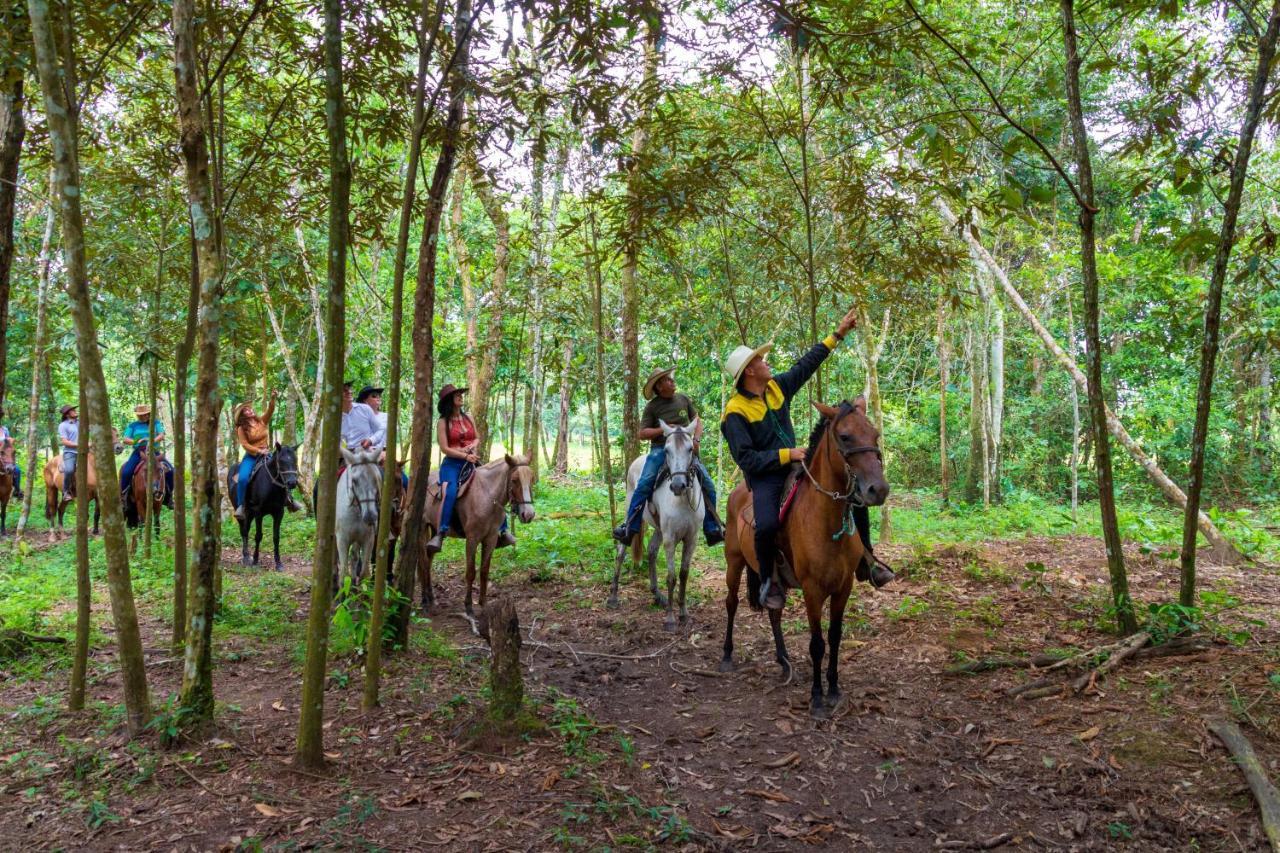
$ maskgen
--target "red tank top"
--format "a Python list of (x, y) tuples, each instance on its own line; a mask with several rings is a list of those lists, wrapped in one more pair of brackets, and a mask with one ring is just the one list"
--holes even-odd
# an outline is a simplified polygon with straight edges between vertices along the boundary
[(475, 425), (469, 416), (464, 415), (460, 418), (450, 418), (446, 421), (447, 427), (447, 438), (450, 447), (463, 447), (475, 442), (477, 435)]

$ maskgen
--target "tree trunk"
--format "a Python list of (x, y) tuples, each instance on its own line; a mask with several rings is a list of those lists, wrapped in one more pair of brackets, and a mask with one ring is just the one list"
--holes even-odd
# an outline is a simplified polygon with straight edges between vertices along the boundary
[(1204, 477), (1204, 461), (1219, 334), (1222, 295), (1255, 134), (1258, 126), (1280, 27), (1280, 0), (1273, 0), (1267, 29), (1259, 41), (1257, 66), (1250, 90), (1249, 99), (1231, 172), (1230, 181), (1211, 278), (1206, 309), (1190, 468), (1190, 481), (1187, 491), (1181, 559), (1180, 603), (1190, 608), (1195, 600), (1197, 523)]
[[(57, 209), (55, 201), (56, 173), (51, 167), (50, 172), (48, 203), (39, 259), (36, 328), (32, 359), (32, 376), (26, 435), (26, 456), (24, 469), (27, 473), (28, 482), (16, 533), (17, 538), (21, 539), (25, 531), (35, 494), (34, 480), (37, 463), (39, 407), (42, 382), (42, 365), (47, 363), (48, 338), (48, 316), (53, 240), (57, 218)], [(50, 391), (47, 382), (44, 386), (45, 394)]]
[(311, 595), (299, 725), (295, 761), (301, 767), (318, 768), (324, 765), (322, 726), (332, 579), (336, 558), (336, 473), (340, 442), (342, 397), (346, 339), (345, 318), (346, 259), (349, 240), (349, 210), (351, 175), (345, 136), (346, 111), (342, 62), (342, 0), (325, 0), (324, 58), (326, 103), (325, 107), (330, 179), (327, 262), (328, 278), (326, 368), (321, 414), (323, 423), (320, 451), (315, 555), (311, 583)]
[(362, 704), (368, 710), (378, 704), (386, 586), (390, 560), (390, 530), (394, 489), (399, 478), (397, 446), (402, 389), (402, 337), (403, 295), (408, 243), (412, 221), (424, 126), (426, 81), (429, 63), (440, 27), (443, 5), (438, 4), (429, 38), (424, 35), (430, 19), (431, 0), (422, 0), (419, 28), (419, 53), (412, 124), (408, 150), (404, 189), (393, 266), (393, 285), (390, 339), (390, 366), (386, 447), (376, 547), (376, 560), (368, 642), (366, 650), (365, 679)]
[[(84, 710), (86, 688), (87, 663), (91, 626), (91, 607), (92, 585), (88, 542), (89, 528), (88, 474), (87, 455), (89, 448), (89, 429), (82, 421), (78, 441), (78, 463), (76, 469), (76, 561), (77, 611), (72, 673), (67, 708), (72, 711)], [(82, 382), (77, 404), (83, 406), (85, 402)]]
[(571, 335), (566, 335), (562, 342), (562, 368), (559, 391), (559, 413), (553, 466), (556, 473), (564, 475), (568, 472), (569, 419), (572, 391), (571, 379), (574, 343)]
[[(881, 434), (882, 442), (884, 429), (882, 401), (879, 384), (878, 365), (890, 327), (890, 311), (886, 308), (884, 312), (881, 331), (878, 338), (864, 311), (859, 323), (863, 348), (863, 358), (866, 368), (866, 379), (868, 410), (874, 425)], [(879, 543), (888, 545), (892, 537), (889, 506), (887, 502), (880, 509)]]
[[(1075, 381), (1068, 381), (1072, 413), (1072, 442), (1070, 462), (1071, 478), (1071, 510), (1073, 523), (1078, 523), (1080, 439), (1081, 422), (1079, 398), (1079, 390)], [(1071, 295), (1067, 292), (1068, 336), (1069, 355), (1074, 361), (1075, 337), (1074, 316)]]
[(1259, 377), (1259, 402), (1257, 450), (1259, 470), (1265, 478), (1271, 475), (1272, 463), (1271, 398), (1273, 379), (1272, 357), (1269, 349), (1264, 349), (1261, 355), (1261, 363)]
[[(480, 353), (475, 375), (467, 377), (471, 388), (471, 413), (481, 440), (482, 458), (488, 458), (496, 424), (491, 424), (490, 412), (493, 381), (501, 349), (502, 331), (509, 263), (510, 231), (509, 216), (494, 192), (492, 183), (470, 155), (469, 173), (472, 186), (495, 230), (494, 245), (494, 267), (489, 288), (489, 307), (488, 328)], [(469, 326), (468, 334), (469, 346), (471, 333)]]
[(945, 293), (941, 293), (938, 300), (937, 317), (937, 339), (939, 370), (939, 438), (940, 484), (941, 499), (944, 504), (949, 503), (950, 474), (948, 462), (947, 429), (947, 391), (950, 379), (950, 349), (946, 332), (947, 307)]
[[(29, 0), (28, 7), (56, 174), (56, 190), (61, 206), (62, 242), (68, 293), (77, 332), (76, 341), (84, 397), (82, 414), (89, 423), (90, 444), (94, 452), (104, 536), (107, 576), (120, 663), (129, 733), (140, 734), (151, 716), (142, 648), (129, 571), (128, 548), (119, 491), (109, 484), (116, 482), (109, 398), (103, 371), (88, 279), (81, 200), (82, 196), (77, 150), (76, 79), (74, 57), (68, 55), (61, 62), (54, 45), (46, 0)], [(66, 31), (65, 37), (70, 44), (74, 35)]]
[[(431, 454), (434, 445), (433, 384), (433, 327), (438, 240), (447, 188), (455, 161), (463, 117), (469, 59), (469, 45), (473, 32), (470, 0), (457, 0), (454, 32), (458, 34), (450, 86), (450, 104), (443, 131), (439, 153), (428, 192), (421, 242), (419, 248), (412, 337), (414, 354), (414, 405), (411, 430), (412, 474), (404, 539), (397, 576), (397, 588), (406, 603), (412, 599), (418, 565), (425, 557), (426, 538), (420, 535), (422, 525), (416, 522), (424, 515)], [(398, 609), (392, 618), (395, 642), (403, 647), (407, 643), (410, 609), (407, 605)]]
[[(478, 379), (480, 354), (477, 300), (474, 286), (471, 258), (463, 231), (465, 190), (470, 163), (466, 150), (461, 155), (450, 189), (449, 221), (446, 233), (450, 256), (458, 276), (462, 294), (466, 344), (464, 354), (466, 369), (466, 384), (471, 390), (471, 399), (470, 413), (475, 420), (475, 391)], [(480, 425), (479, 420), (475, 422), (479, 431)]]
[(25, 132), (24, 76), (20, 71), (13, 80), (4, 84), (5, 88), (0, 91), (0, 403), (5, 399), (7, 376), (7, 335), (9, 324), (10, 281), (15, 248), (14, 233), (19, 164)]
[(985, 404), (984, 386), (981, 380), (984, 347), (980, 328), (975, 321), (971, 321), (966, 332), (966, 359), (968, 363), (970, 394), (969, 421), (969, 449), (964, 486), (964, 501), (975, 505), (981, 498), (984, 475), (983, 459), (985, 442), (983, 429)]
[[(638, 196), (643, 157), (649, 141), (648, 124), (649, 110), (647, 104), (638, 117), (632, 136), (627, 173), (628, 215), (622, 242), (623, 263), (620, 283), (623, 299), (622, 322), (623, 386), (623, 438), (624, 460), (636, 459), (640, 451), (638, 394), (639, 386), (638, 315), (641, 296), (637, 276), (640, 247), (639, 239), (642, 217)], [(644, 48), (644, 68), (640, 91), (649, 104), (656, 98), (659, 41), (661, 37), (662, 23), (661, 13), (655, 9), (647, 18), (647, 31)]]
[(515, 600), (507, 596), (500, 596), (485, 608), (484, 618), (492, 653), (490, 672), (491, 699), (489, 709), (490, 718), (499, 722), (508, 722), (517, 718), (523, 706), (524, 688), (520, 659), (521, 637)]
[(990, 318), (989, 365), (988, 369), (990, 394), (988, 398), (989, 422), (988, 442), (990, 454), (988, 469), (988, 482), (993, 502), (1001, 502), (1001, 483), (1003, 456), (1003, 417), (1005, 394), (1005, 329), (1003, 308), (999, 296), (993, 293), (989, 304)]
[(195, 345), (201, 293), (201, 280), (195, 226), (191, 225), (189, 241), (190, 256), (187, 312), (183, 339), (179, 342), (175, 357), (173, 425), (174, 433), (174, 595), (172, 644), (175, 649), (185, 644), (187, 634), (188, 538), (186, 483), (188, 470), (187, 459), (188, 436), (187, 421), (188, 381), (191, 354)]
[[(152, 521), (155, 502), (151, 498), (151, 487), (155, 474), (155, 427), (159, 414), (157, 410), (158, 382), (158, 367), (156, 351), (150, 353), (149, 363), (148, 399), (151, 412), (148, 427), (148, 441), (146, 451), (146, 468), (147, 496), (145, 504), (145, 514), (142, 520), (144, 525), (144, 557), (150, 561), (152, 548)], [(158, 305), (158, 293), (157, 300), (154, 304)]]
[[(1088, 380), (1075, 361), (1058, 343), (1012, 284), (1004, 270), (981, 244), (969, 229), (965, 228), (962, 235), (975, 255), (995, 277), (1007, 297), (1061, 367), (1069, 373), (1079, 390), (1087, 394)], [(1106, 431), (1120, 443), (1153, 483), (1169, 501), (1180, 507), (1186, 507), (1186, 497), (1182, 491), (1142, 449), (1127, 431), (1116, 415), (1108, 408), (1104, 407), (1106, 418)], [(1230, 543), (1202, 511), (1199, 515), (1199, 527), (1215, 548), (1230, 547)], [(958, 219), (942, 198), (935, 198), (935, 205), (945, 222), (952, 227), (958, 226)], [(1092, 438), (1087, 436), (1085, 441), (1091, 446)]]
[(218, 592), (221, 520), (217, 456), (221, 405), (218, 369), (221, 300), (224, 287), (224, 270), (216, 201), (213, 196), (208, 131), (197, 78), (196, 13), (193, 0), (175, 0), (172, 6), (175, 50), (175, 81), (189, 217), (196, 244), (196, 266), (199, 279), (195, 351), (197, 363), (192, 474), (195, 566), (189, 583), (190, 609), (179, 703), (193, 724), (211, 720), (215, 709), (212, 676), (212, 630)]
[(598, 401), (599, 431), (600, 450), (603, 472), (608, 492), (611, 529), (617, 522), (615, 485), (612, 467), (608, 425), (608, 399), (605, 379), (603, 349), (604, 344), (602, 278), (598, 248), (598, 236), (594, 207), (588, 205), (589, 239), (587, 264), (593, 293), (593, 304), (596, 396)]
[(1081, 268), (1084, 303), (1088, 377), (1087, 392), (1099, 497), (1099, 506), (1111, 582), (1112, 598), (1119, 630), (1127, 634), (1138, 629), (1128, 585), (1115, 502), (1106, 406), (1102, 381), (1102, 360), (1098, 277), (1096, 263), (1095, 219), (1097, 210), (1094, 191), (1088, 133), (1085, 124), (1079, 84), (1079, 69), (1081, 62), (1078, 52), (1073, 0), (1061, 0), (1066, 68), (1067, 103), (1081, 200), (1079, 216)]

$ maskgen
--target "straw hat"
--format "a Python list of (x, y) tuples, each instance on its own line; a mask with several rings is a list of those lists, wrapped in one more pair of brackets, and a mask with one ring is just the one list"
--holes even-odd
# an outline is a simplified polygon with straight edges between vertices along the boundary
[(725, 369), (733, 378), (735, 385), (739, 381), (744, 370), (754, 359), (767, 353), (773, 348), (772, 342), (753, 349), (747, 346), (737, 346), (729, 356), (726, 362)]
[(244, 401), (235, 406), (232, 411), (232, 424), (238, 424), (241, 415), (244, 410), (252, 406), (252, 401)]
[(663, 378), (674, 374), (675, 368), (661, 368), (652, 372), (646, 381), (643, 387), (643, 398), (650, 401), (654, 396), (656, 383)]
[(149, 405), (141, 404), (134, 407), (135, 415), (139, 417), (151, 414), (151, 409)]

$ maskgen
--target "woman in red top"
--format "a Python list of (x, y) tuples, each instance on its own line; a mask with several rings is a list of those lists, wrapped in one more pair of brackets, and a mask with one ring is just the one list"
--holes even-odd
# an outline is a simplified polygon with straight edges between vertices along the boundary
[[(446, 384), (439, 393), (437, 409), (440, 417), (437, 423), (437, 442), (442, 455), (439, 476), (440, 484), (447, 484), (442, 508), (440, 529), (427, 545), (428, 552), (435, 553), (441, 550), (443, 541), (451, 524), (454, 505), (462, 480), (480, 461), (477, 451), (479, 444), (479, 436), (474, 422), (462, 407), (463, 395), (468, 389)], [(508, 530), (504, 519), (496, 547), (504, 547), (515, 543), (515, 538)]]

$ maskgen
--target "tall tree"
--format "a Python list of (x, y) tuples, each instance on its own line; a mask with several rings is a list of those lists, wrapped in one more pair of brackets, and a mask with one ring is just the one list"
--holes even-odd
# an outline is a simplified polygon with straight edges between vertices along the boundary
[(175, 356), (173, 424), (174, 470), (174, 572), (172, 645), (176, 648), (185, 644), (187, 626), (188, 548), (189, 532), (186, 501), (188, 463), (187, 458), (187, 409), (188, 377), (191, 355), (195, 345), (200, 301), (202, 292), (198, 249), (194, 225), (188, 217), (188, 238), (190, 253), (188, 294), (184, 333), (177, 346)]
[(1205, 316), (1190, 468), (1190, 474), (1184, 518), (1181, 554), (1180, 604), (1190, 607), (1195, 603), (1196, 549), (1199, 509), (1204, 479), (1205, 449), (1219, 339), (1222, 294), (1233, 244), (1253, 144), (1263, 108), (1280, 26), (1280, 0), (1273, 0), (1267, 28), (1258, 40), (1257, 61), (1235, 155), (1231, 166), (1229, 190), (1223, 206), (1223, 216), (1211, 276)]
[[(18, 169), (25, 135), (24, 62), (18, 61), (26, 52), (17, 50), (18, 44), (11, 44), (12, 52), (5, 60), (0, 60), (0, 406), (5, 398), (7, 375), (7, 339), (9, 324), (10, 281), (15, 250), (15, 216), (18, 187)], [(4, 20), (7, 28), (16, 27), (22, 29), (20, 15), (0, 13), (0, 20)], [(14, 43), (16, 33), (11, 33), (7, 40)]]
[(217, 593), (216, 575), (220, 557), (220, 524), (217, 452), (221, 406), (218, 369), (221, 301), (224, 287), (224, 268), (216, 202), (211, 185), (208, 128), (197, 77), (196, 13), (194, 0), (175, 0), (172, 7), (175, 51), (174, 67), (181, 147), (185, 170), (188, 211), (195, 242), (199, 285), (197, 316), (197, 366), (192, 480), (194, 500), (196, 562), (189, 585), (190, 624), (187, 629), (183, 678), (179, 701), (193, 723), (211, 719), (215, 708), (212, 675), (212, 629)]
[[(60, 58), (54, 43), (47, 0), (28, 0), (32, 36), (56, 173), (56, 193), (60, 207), (63, 254), (67, 279), (67, 289), (76, 328), (76, 340), (83, 391), (83, 413), (88, 425), (97, 481), (102, 485), (97, 497), (102, 509), (107, 577), (123, 683), (127, 725), (131, 734), (139, 734), (151, 716), (143, 653), (130, 577), (128, 548), (119, 491), (108, 485), (116, 481), (109, 397), (98, 344), (97, 330), (88, 283), (84, 222), (81, 207), (82, 192), (77, 147), (78, 119), (75, 59), (70, 55)], [(69, 14), (62, 23), (65, 41), (72, 42), (72, 22)]]
[[(26, 454), (24, 471), (28, 472), (29, 483), (24, 499), (16, 534), (19, 539), (23, 536), (29, 517), (36, 490), (30, 483), (36, 467), (37, 453), (40, 443), (37, 439), (37, 427), (40, 411), (40, 396), (42, 385), (43, 366), (47, 365), (48, 355), (47, 350), (51, 270), (53, 255), (53, 241), (57, 217), (57, 207), (54, 195), (56, 188), (56, 170), (50, 170), (45, 222), (38, 264), (38, 272), (36, 325), (31, 368), (31, 386), (25, 442)], [(46, 394), (51, 390), (45, 387)]]
[(351, 170), (345, 135), (346, 105), (343, 81), (342, 42), (343, 0), (324, 0), (325, 114), (329, 153), (329, 205), (326, 370), (323, 403), (316, 537), (299, 726), (295, 760), (300, 767), (323, 767), (323, 711), (331, 584), (336, 557), (336, 468), (340, 444), (343, 373), (345, 358), (345, 291), (351, 181)]

